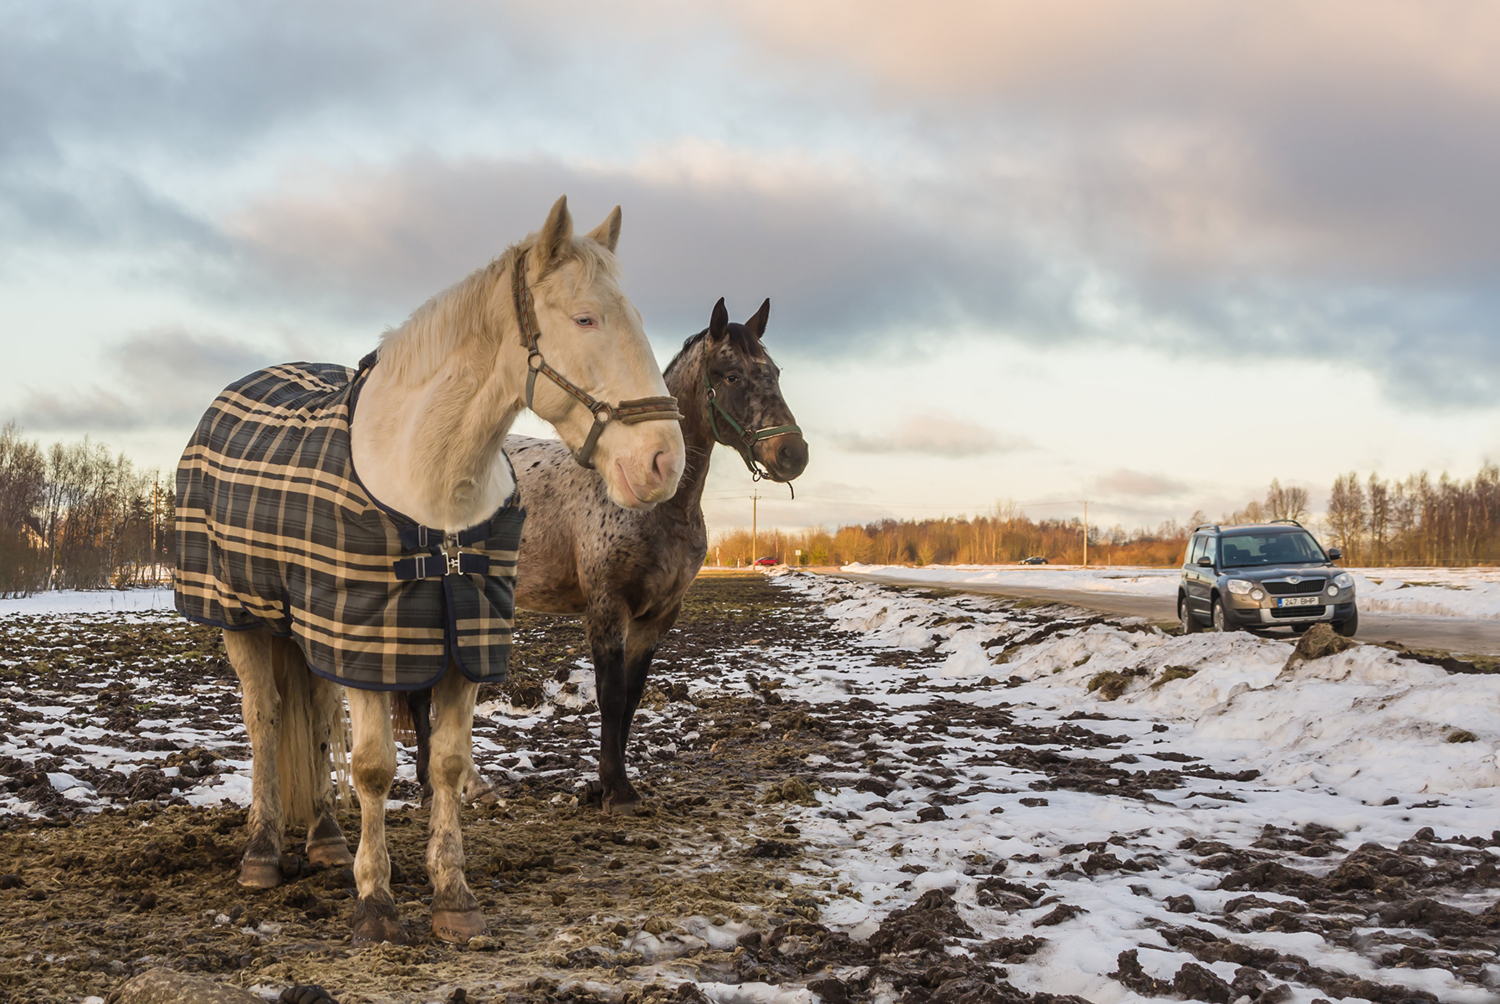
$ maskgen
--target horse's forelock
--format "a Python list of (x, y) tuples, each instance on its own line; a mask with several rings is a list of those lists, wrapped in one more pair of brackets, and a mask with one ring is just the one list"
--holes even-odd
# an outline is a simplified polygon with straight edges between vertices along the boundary
[[(726, 327), (726, 339), (733, 350), (738, 354), (752, 360), (762, 360), (770, 358), (760, 339), (742, 324), (733, 322)], [(664, 374), (671, 372), (680, 362), (686, 360), (695, 345), (707, 345), (709, 329), (704, 330), (687, 338), (679, 352), (666, 367)]]

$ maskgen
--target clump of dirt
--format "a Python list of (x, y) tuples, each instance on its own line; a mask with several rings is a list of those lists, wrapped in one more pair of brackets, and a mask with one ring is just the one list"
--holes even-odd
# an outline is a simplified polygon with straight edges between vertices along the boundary
[(1298, 640), (1294, 650), (1284, 667), (1283, 672), (1291, 670), (1300, 664), (1343, 652), (1355, 647), (1360, 644), (1352, 639), (1338, 635), (1328, 623), (1317, 623), (1308, 629)]

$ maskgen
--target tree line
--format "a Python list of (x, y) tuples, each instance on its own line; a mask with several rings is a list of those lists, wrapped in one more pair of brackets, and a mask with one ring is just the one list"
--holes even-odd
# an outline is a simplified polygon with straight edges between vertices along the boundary
[[(1326, 514), (1313, 514), (1308, 490), (1271, 481), (1265, 496), (1219, 518), (1220, 524), (1257, 523), (1289, 518), (1305, 523), (1327, 547), (1341, 547), (1345, 564), (1367, 566), (1456, 566), (1500, 563), (1500, 466), (1487, 463), (1468, 481), (1444, 473), (1435, 480), (1425, 471), (1397, 481), (1349, 472), (1334, 479)], [(816, 565), (862, 563), (893, 564), (1003, 564), (1038, 555), (1060, 565), (1083, 562), (1085, 530), (1080, 518), (1031, 520), (1014, 503), (1000, 502), (992, 513), (972, 517), (882, 521), (829, 529), (813, 528), (791, 533), (768, 530), (759, 534), (753, 549), (750, 530), (737, 527), (717, 534), (710, 548), (709, 564), (744, 565), (761, 556), (774, 556), (790, 563)], [(1155, 527), (1087, 526), (1089, 565), (1179, 565), (1194, 527), (1212, 522), (1201, 509), (1181, 523), (1171, 519)]]
[[(171, 481), (137, 469), (127, 456), (90, 441), (44, 447), (11, 424), (0, 428), (0, 598), (51, 589), (124, 588), (164, 579), (173, 565), (173, 497)], [(1500, 563), (1500, 465), (1486, 464), (1469, 480), (1423, 472), (1397, 481), (1348, 471), (1334, 480), (1326, 513), (1314, 517), (1308, 491), (1273, 480), (1264, 496), (1220, 517), (1222, 524), (1294, 519), (1307, 523), (1328, 546), (1342, 547), (1348, 565), (1453, 566)], [(707, 563), (742, 566), (767, 555), (800, 564), (1005, 564), (1040, 555), (1053, 563), (1076, 564), (1083, 562), (1085, 530), (1080, 518), (1032, 520), (1015, 503), (1001, 502), (989, 513), (969, 518), (895, 520), (795, 531), (765, 530), (753, 542), (750, 531), (741, 527), (716, 534)], [(1178, 565), (1193, 527), (1211, 521), (1201, 510), (1182, 523), (1170, 519), (1155, 527), (1087, 526), (1087, 546), (1090, 565)]]
[(24, 595), (48, 589), (125, 588), (154, 581), (172, 567), (173, 515), (172, 486), (159, 482), (155, 472), (139, 471), (128, 457), (88, 440), (70, 444), (56, 443), (44, 448), (38, 441), (25, 439), (13, 422), (0, 429), (0, 597)]

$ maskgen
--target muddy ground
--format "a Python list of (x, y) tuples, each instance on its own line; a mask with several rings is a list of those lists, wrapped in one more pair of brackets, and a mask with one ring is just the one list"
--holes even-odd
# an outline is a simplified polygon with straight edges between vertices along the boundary
[[(865, 792), (867, 808), (937, 820), (990, 787), (958, 785), (958, 770), (940, 764), (949, 732), (985, 737), (984, 763), (1025, 771), (1023, 807), (1058, 789), (1132, 800), (1187, 786), (1227, 800), (1246, 779), (1166, 755), (1143, 771), (1135, 755), (1100, 756), (1126, 742), (1101, 714), (1042, 729), (1007, 710), (952, 699), (955, 690), (1005, 687), (998, 677), (935, 693), (896, 723), (867, 695), (810, 706), (778, 695), (778, 660), (758, 653), (769, 641), (808, 653), (849, 647), (823, 616), (759, 576), (700, 577), (660, 654), (631, 753), (649, 809), (629, 818), (603, 817), (588, 795), (596, 741), (582, 630), (573, 619), (520, 614), (512, 682), (482, 694), (475, 762), (495, 783), (501, 801), (464, 810), (469, 879), (490, 921), (490, 936), (457, 948), (420, 935), (410, 947), (351, 948), (352, 876), (348, 870), (309, 871), (294, 857), (280, 889), (250, 893), (234, 883), (245, 810), (214, 798), (247, 774), (235, 681), (215, 632), (159, 617), (14, 617), (0, 621), (0, 765), (0, 1001), (75, 1001), (108, 995), (131, 975), (160, 964), (274, 994), (292, 983), (321, 983), (342, 1002), (482, 1000), (707, 1001), (688, 981), (779, 988), (779, 999), (902, 1000), (924, 1004), (998, 1004), (1081, 1000), (1016, 989), (1013, 979), (1045, 947), (1049, 928), (1072, 918), (1067, 884), (1105, 873), (1151, 872), (1164, 862), (1122, 833), (1096, 845), (1065, 846), (1043, 872), (975, 855), (961, 909), (952, 890), (934, 889), (892, 907), (865, 941), (822, 924), (829, 903), (851, 892), (830, 880), (796, 822), (816, 804), (815, 789)], [(1204, 963), (1235, 962), (1233, 982), (1190, 962), (1167, 980), (1145, 974), (1133, 952), (1122, 953), (1114, 980), (1146, 997), (1274, 1003), (1309, 993), (1390, 1003), (1438, 999), (1401, 981), (1403, 969), (1440, 967), (1477, 988), (1494, 980), (1500, 914), (1459, 911), (1444, 901), (1495, 889), (1495, 834), (1440, 840), (1429, 830), (1396, 847), (1339, 848), (1337, 831), (1268, 829), (1252, 848), (1188, 839), (1176, 851), (1242, 894), (1210, 919), (1190, 899), (1163, 907), (1182, 922), (1157, 925), (1166, 942)], [(388, 812), (394, 891), (411, 931), (424, 936), (429, 918), (424, 860), (426, 812), (409, 803)], [(1304, 931), (1368, 958), (1377, 976), (1336, 971), (1236, 940), (1235, 932)], [(863, 650), (873, 665), (890, 667), (890, 693), (919, 693), (934, 650)], [(1040, 909), (1014, 936), (982, 939), (970, 922), (978, 909), (1009, 915)], [(1083, 612), (1033, 605), (1016, 610), (1041, 633), (1088, 621)], [(91, 749), (113, 745), (128, 772), (89, 764)], [(862, 830), (860, 813), (822, 812), (852, 831)], [(391, 797), (414, 800), (416, 787), (404, 780)], [(352, 810), (340, 819), (351, 840), (359, 826)], [(928, 869), (914, 860), (899, 868), (914, 878)]]

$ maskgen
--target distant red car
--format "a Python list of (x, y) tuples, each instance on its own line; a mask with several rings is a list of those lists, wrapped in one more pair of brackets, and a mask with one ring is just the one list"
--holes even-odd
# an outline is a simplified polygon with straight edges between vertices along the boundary
[(779, 558), (772, 556), (764, 556), (755, 560), (753, 564), (763, 566), (773, 566), (781, 563)]

